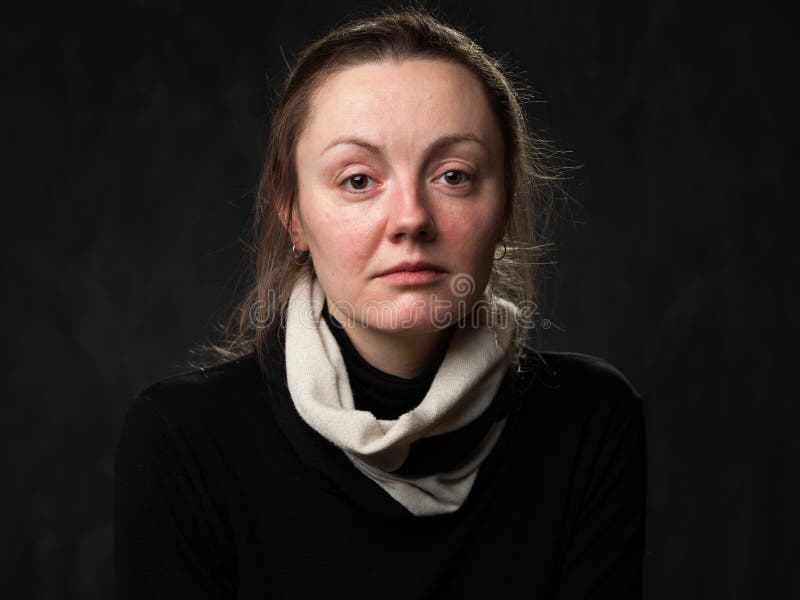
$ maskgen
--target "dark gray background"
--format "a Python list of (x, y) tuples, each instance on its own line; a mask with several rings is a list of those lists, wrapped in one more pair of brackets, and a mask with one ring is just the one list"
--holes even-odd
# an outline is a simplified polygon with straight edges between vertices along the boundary
[[(442, 16), (468, 29), (489, 51), (512, 56), (543, 101), (528, 107), (533, 122), (585, 167), (574, 175), (575, 219), (558, 230), (559, 268), (541, 315), (557, 324), (545, 334), (548, 346), (600, 355), (618, 366), (646, 398), (650, 484), (645, 590), (647, 598), (799, 598), (798, 563), (797, 391), (790, 361), (798, 323), (792, 291), (798, 266), (795, 229), (796, 182), (787, 172), (797, 145), (788, 88), (795, 77), (789, 19), (758, 2), (733, 6), (662, 1), (648, 2), (442, 2)], [(112, 459), (118, 427), (129, 397), (157, 378), (182, 370), (187, 348), (204, 339), (231, 297), (263, 141), (266, 98), (294, 53), (357, 7), (376, 5), (336, 1), (288, 6), (219, 4), (209, 9), (145, 1), (29, 9), (3, 22), (4, 124), (3, 262), (2, 313), (7, 321), (2, 376), (2, 458), (0, 586), (5, 597), (45, 599), (108, 598), (112, 592)]]

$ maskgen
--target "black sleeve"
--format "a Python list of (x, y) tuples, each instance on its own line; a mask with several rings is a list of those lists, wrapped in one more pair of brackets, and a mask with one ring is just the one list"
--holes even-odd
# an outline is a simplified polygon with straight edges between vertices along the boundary
[(224, 557), (215, 539), (219, 518), (203, 488), (201, 473), (185, 436), (166, 420), (151, 399), (142, 395), (128, 406), (115, 453), (114, 514), (115, 587), (117, 600), (138, 599), (176, 599), (209, 600), (235, 597), (235, 586), (230, 565)]
[(642, 398), (634, 391), (622, 390), (623, 396), (605, 420), (599, 442), (591, 447), (594, 456), (582, 504), (565, 553), (558, 596), (559, 600), (607, 599), (612, 600), (639, 600), (642, 596), (642, 579), (646, 493), (646, 445)]

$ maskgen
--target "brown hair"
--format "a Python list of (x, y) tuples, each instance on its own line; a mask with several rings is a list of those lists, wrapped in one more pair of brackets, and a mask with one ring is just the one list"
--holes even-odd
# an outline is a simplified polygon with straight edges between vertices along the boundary
[[(266, 337), (283, 321), (291, 290), (300, 273), (314, 268), (311, 260), (297, 260), (287, 228), (295, 206), (297, 189), (295, 146), (307, 118), (313, 94), (327, 75), (357, 64), (421, 57), (454, 61), (474, 73), (482, 83), (492, 110), (501, 125), (505, 154), (504, 176), (506, 200), (505, 255), (494, 263), (487, 288), (490, 294), (518, 305), (526, 300), (528, 307), (540, 304), (538, 274), (551, 248), (548, 236), (558, 200), (565, 199), (561, 185), (564, 168), (557, 165), (556, 153), (548, 143), (534, 136), (528, 128), (522, 104), (530, 93), (499, 60), (490, 56), (467, 35), (445, 24), (422, 8), (384, 9), (370, 16), (351, 19), (308, 46), (297, 56), (280, 93), (272, 115), (263, 165), (256, 193), (252, 224), (253, 243), (246, 249), (251, 264), (244, 274), (249, 286), (224, 327), (224, 342), (205, 346), (199, 351), (210, 359), (192, 364), (206, 366), (257, 352), (263, 366)], [(533, 328), (521, 328), (511, 350), (516, 358), (533, 340)]]

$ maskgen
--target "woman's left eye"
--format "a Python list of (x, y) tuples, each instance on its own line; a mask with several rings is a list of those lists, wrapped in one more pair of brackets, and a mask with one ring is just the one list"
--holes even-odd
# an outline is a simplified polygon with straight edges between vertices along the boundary
[(451, 169), (444, 172), (436, 181), (442, 180), (449, 185), (456, 186), (467, 182), (471, 180), (471, 176), (463, 171), (455, 169)]

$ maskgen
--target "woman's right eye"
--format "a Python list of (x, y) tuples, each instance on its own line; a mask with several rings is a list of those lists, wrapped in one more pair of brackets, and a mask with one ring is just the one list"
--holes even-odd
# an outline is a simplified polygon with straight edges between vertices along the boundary
[(369, 185), (370, 177), (364, 174), (358, 174), (350, 175), (339, 184), (350, 191), (357, 192), (362, 192), (369, 189)]

